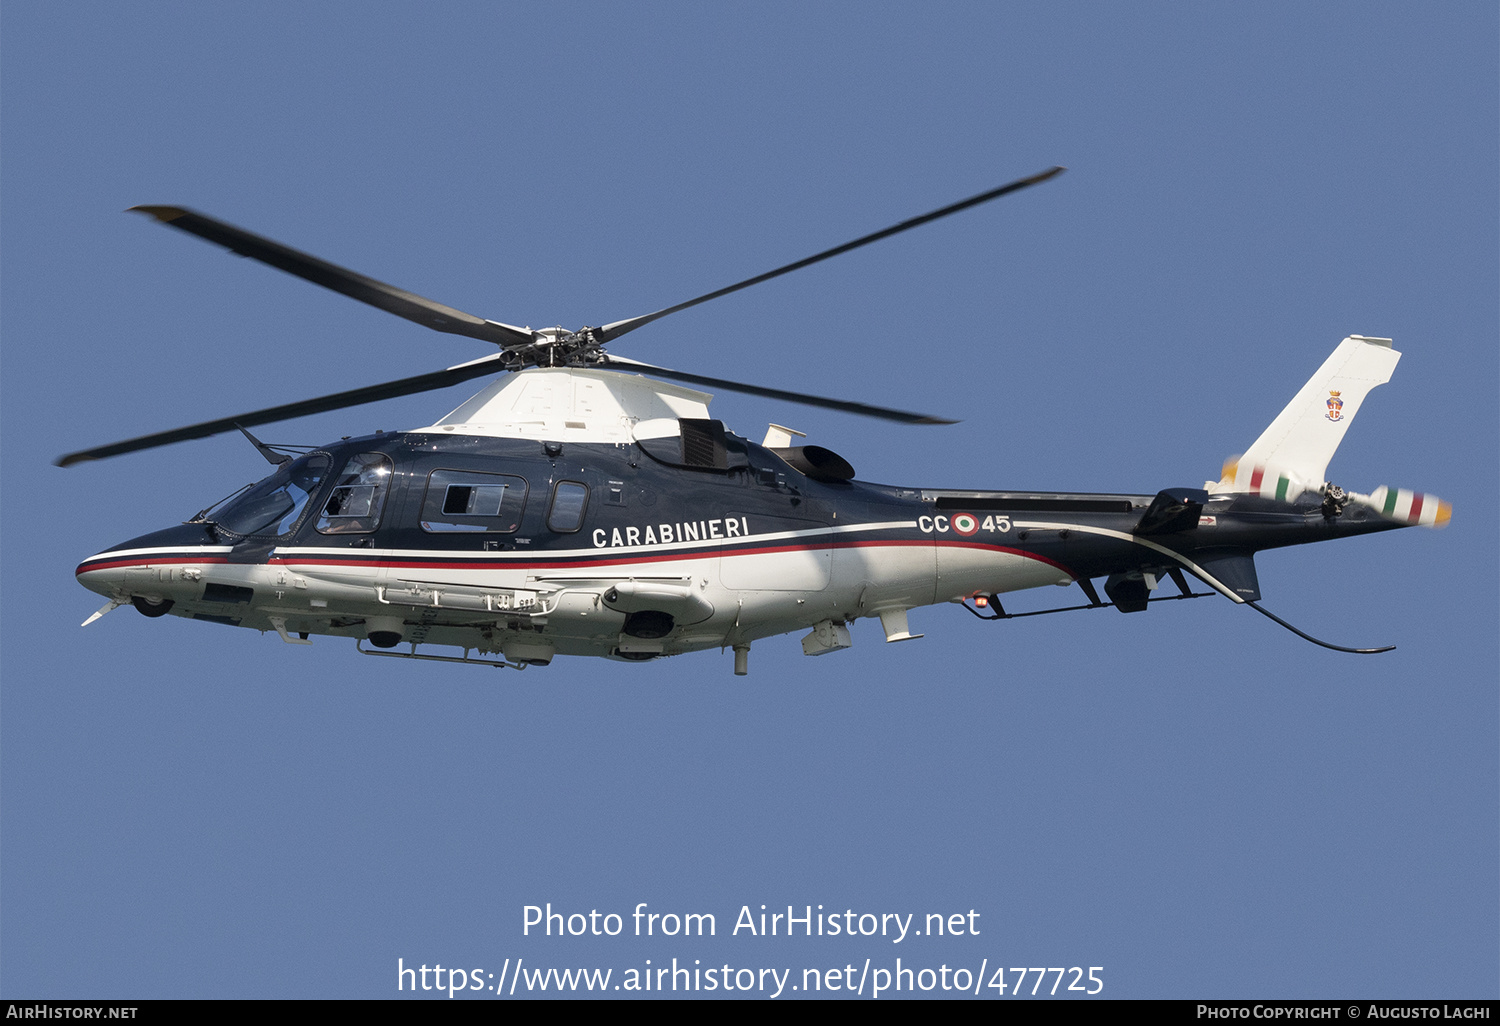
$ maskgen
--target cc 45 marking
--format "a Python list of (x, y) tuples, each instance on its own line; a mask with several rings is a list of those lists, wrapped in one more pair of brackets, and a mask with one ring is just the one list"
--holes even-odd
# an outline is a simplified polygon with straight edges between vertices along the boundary
[(1008, 516), (986, 515), (982, 521), (975, 515), (967, 512), (950, 515), (923, 516), (918, 518), (919, 529), (925, 533), (946, 533), (950, 531), (964, 537), (970, 537), (980, 532), (1003, 533), (1011, 531), (1011, 522)]

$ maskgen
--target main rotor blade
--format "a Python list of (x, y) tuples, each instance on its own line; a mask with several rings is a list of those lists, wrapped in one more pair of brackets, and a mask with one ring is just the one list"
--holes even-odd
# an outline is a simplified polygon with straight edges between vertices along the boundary
[(953, 424), (959, 422), (926, 415), (865, 404), (764, 387), (668, 369), (617, 356), (610, 355), (601, 366), (607, 367), (626, 366), (643, 371), (649, 375), (677, 380), (686, 383), (769, 398), (909, 424)]
[(56, 459), (55, 465), (65, 467), (89, 460), (95, 460), (258, 425), (442, 388), (504, 370), (500, 363), (505, 354), (498, 353), (440, 371), (346, 391), (326, 396), (201, 423), (68, 454)]
[(142, 206), (128, 208), (147, 214), (168, 225), (224, 246), (237, 254), (254, 259), (377, 308), (438, 331), (475, 338), (505, 347), (529, 344), (534, 336), (527, 330), (477, 317), (368, 277), (226, 223), (178, 206)]
[(1063, 172), (1066, 168), (1055, 166), (1048, 170), (899, 223), (892, 226), (726, 287), (656, 312), (612, 323), (594, 331), (595, 338), (601, 342), (607, 342), (637, 328), (666, 316), (755, 285), (952, 214), (1047, 180)]

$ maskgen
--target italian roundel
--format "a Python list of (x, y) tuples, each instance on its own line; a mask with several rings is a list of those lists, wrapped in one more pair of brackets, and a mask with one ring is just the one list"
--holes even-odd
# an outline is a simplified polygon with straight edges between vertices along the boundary
[(958, 513), (951, 518), (951, 524), (955, 532), (966, 537), (974, 535), (979, 530), (979, 522), (974, 515), (967, 513)]

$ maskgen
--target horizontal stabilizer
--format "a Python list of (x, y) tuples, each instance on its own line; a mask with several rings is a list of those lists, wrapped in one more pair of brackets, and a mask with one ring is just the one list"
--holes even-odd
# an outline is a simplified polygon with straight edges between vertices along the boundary
[(1199, 559), (1198, 564), (1204, 572), (1231, 591), (1239, 599), (1250, 602), (1258, 601), (1261, 597), (1256, 569), (1253, 560), (1253, 553), (1236, 553), (1211, 559)]

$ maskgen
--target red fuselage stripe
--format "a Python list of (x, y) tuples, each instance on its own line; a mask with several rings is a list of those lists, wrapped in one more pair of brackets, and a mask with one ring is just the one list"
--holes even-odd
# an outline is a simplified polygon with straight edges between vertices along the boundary
[(224, 564), (228, 562), (227, 558), (220, 556), (207, 557), (195, 556), (165, 555), (154, 557), (135, 557), (80, 564), (75, 571), (75, 576), (87, 572), (106, 569), (158, 566), (165, 564)]
[[(644, 554), (611, 558), (603, 554), (610, 550), (600, 550), (600, 557), (559, 558), (546, 553), (522, 556), (510, 555), (503, 559), (475, 560), (456, 555), (453, 559), (375, 559), (280, 556), (271, 558), (267, 563), (279, 565), (422, 569), (447, 569), (470, 570), (513, 569), (538, 570), (606, 567), (736, 556), (748, 556), (837, 549), (935, 547), (974, 549), (1008, 554), (1044, 563), (1076, 579), (1077, 574), (1059, 562), (1041, 555), (1005, 546), (957, 539), (951, 540), (873, 540), (752, 547), (725, 551), (710, 549), (648, 555)], [(79, 565), (75, 575), (98, 570), (156, 566), (166, 564), (225, 564), (229, 561), (223, 556), (205, 557), (164, 554), (160, 556), (136, 556)]]

